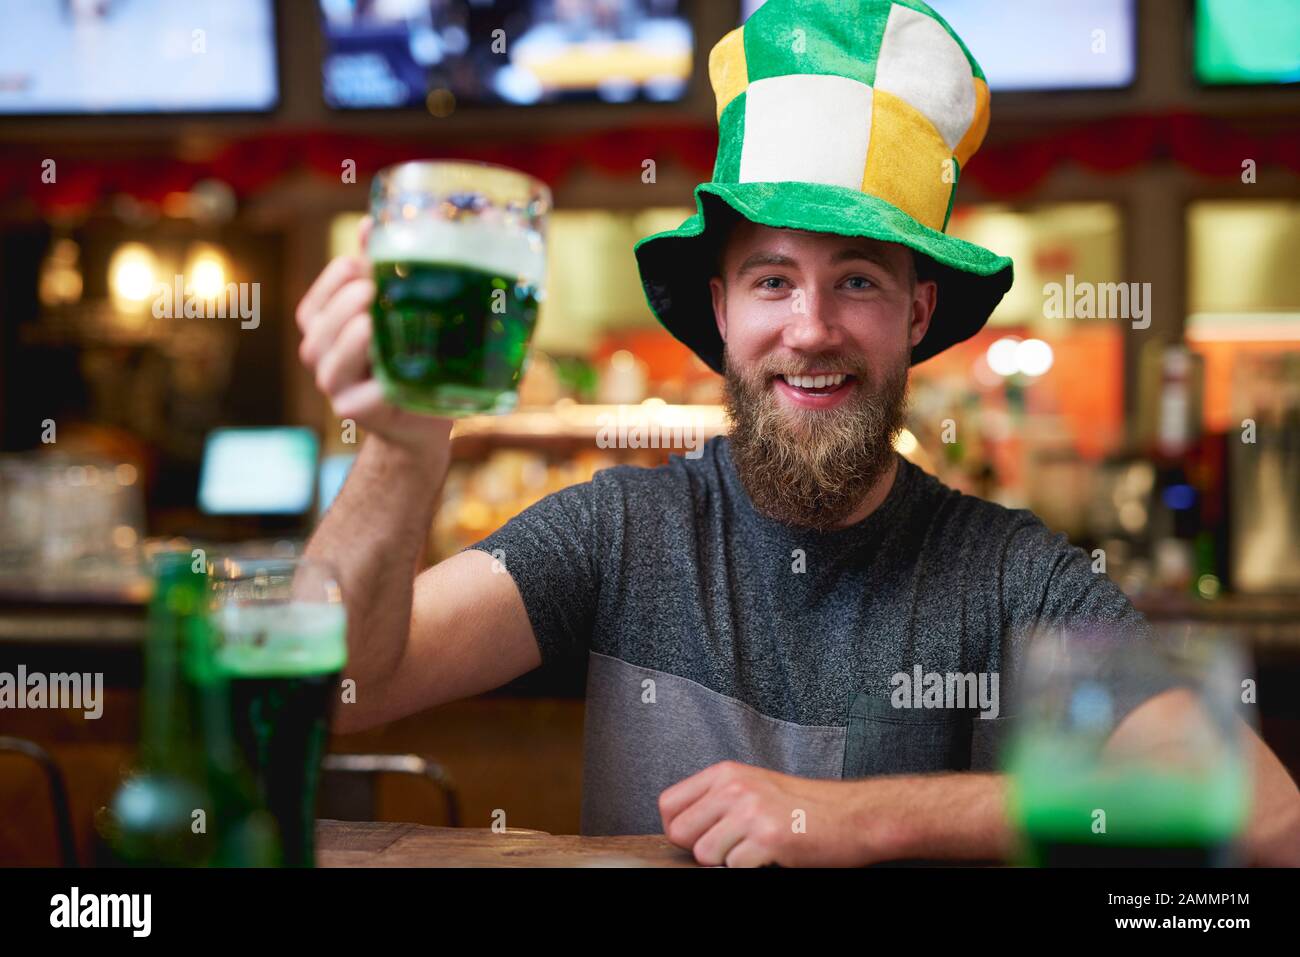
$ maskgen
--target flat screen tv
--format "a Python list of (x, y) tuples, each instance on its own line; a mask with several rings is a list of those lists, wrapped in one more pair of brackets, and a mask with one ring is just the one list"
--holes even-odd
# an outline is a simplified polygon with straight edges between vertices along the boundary
[(1196, 78), (1205, 85), (1274, 84), (1300, 83), (1300, 0), (1197, 0), (1195, 8), (1194, 39), (1194, 59)]
[(262, 112), (274, 109), (278, 101), (274, 0), (0, 0), (0, 114), (16, 115)]
[(529, 104), (566, 101), (673, 101), (684, 97), (692, 69), (693, 31), (683, 0), (445, 0), (436, 4), (423, 0), (319, 0), (325, 48), (323, 69), (324, 97), (330, 107), (345, 109), (424, 107), (435, 91), (459, 104)]

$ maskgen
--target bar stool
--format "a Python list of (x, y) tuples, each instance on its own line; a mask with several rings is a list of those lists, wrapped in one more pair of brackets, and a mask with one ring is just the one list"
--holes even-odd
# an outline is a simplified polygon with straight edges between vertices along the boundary
[(0, 753), (14, 753), (30, 759), (44, 772), (55, 822), (56, 838), (64, 867), (78, 867), (78, 861), (65, 780), (59, 766), (48, 752), (34, 742), (23, 738), (0, 736)]
[(442, 794), (448, 826), (460, 827), (459, 799), (450, 777), (444, 768), (436, 762), (413, 754), (361, 754), (327, 754), (323, 761), (317, 812), (320, 818), (354, 821), (372, 821), (376, 819), (377, 789), (380, 776), (386, 774), (404, 774), (423, 778), (433, 784)]

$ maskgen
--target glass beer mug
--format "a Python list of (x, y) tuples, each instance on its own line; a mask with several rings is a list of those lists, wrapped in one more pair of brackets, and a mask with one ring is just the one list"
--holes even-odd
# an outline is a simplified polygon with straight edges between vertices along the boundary
[[(1240, 864), (1240, 845), (1251, 797), (1251, 766), (1242, 740), (1251, 713), (1243, 705), (1243, 681), (1250, 676), (1238, 634), (1226, 628), (1186, 624), (1155, 626), (1152, 638), (1121, 638), (1094, 633), (1046, 633), (1035, 636), (1027, 652), (1017, 728), (1008, 757), (1011, 816), (1023, 840), (1023, 863), (1040, 866), (1234, 866)], [(1140, 725), (1125, 722), (1132, 712), (1158, 697), (1159, 713)]]
[(371, 199), (372, 230), (367, 247), (376, 285), (371, 353), (374, 372), (389, 401), (409, 410), (449, 417), (510, 411), (517, 404), (517, 389), (542, 298), (545, 273), (545, 223), (552, 203), (549, 189), (538, 180), (509, 168), (470, 162), (420, 161), (399, 164), (380, 171), (373, 181)]

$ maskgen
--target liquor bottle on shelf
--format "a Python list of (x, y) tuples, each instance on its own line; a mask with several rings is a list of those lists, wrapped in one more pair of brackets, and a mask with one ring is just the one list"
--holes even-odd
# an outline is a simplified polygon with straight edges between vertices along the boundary
[(1148, 452), (1156, 474), (1149, 510), (1148, 536), (1154, 568), (1154, 583), (1167, 591), (1217, 597), (1218, 567), (1215, 557), (1213, 518), (1215, 511), (1214, 495), (1222, 493), (1206, 468), (1211, 454), (1202, 430), (1203, 361), (1182, 343), (1164, 347), (1159, 356), (1159, 378), (1154, 425)]

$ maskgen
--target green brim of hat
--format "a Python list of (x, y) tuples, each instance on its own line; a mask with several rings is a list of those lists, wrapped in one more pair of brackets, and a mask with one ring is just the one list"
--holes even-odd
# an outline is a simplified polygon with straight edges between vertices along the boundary
[(914, 365), (977, 333), (1012, 284), (1012, 261), (982, 247), (925, 227), (896, 207), (876, 197), (844, 187), (815, 184), (758, 182), (754, 183), (701, 183), (694, 192), (697, 212), (676, 229), (651, 235), (634, 246), (647, 303), (664, 327), (716, 372), (723, 372), (723, 345), (713, 313), (709, 282), (713, 274), (720, 201), (748, 220), (763, 225), (869, 238), (902, 244), (930, 258), (936, 266), (930, 271), (938, 284), (937, 304), (927, 335), (913, 348), (910, 362)]

